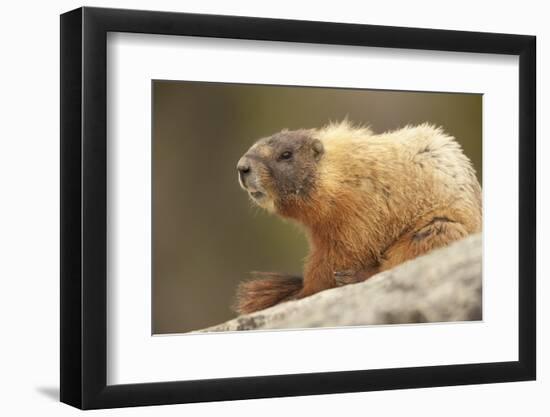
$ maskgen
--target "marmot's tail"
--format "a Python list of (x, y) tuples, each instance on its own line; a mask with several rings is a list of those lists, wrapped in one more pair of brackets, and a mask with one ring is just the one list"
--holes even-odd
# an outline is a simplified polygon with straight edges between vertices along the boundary
[(237, 292), (237, 299), (234, 308), (239, 314), (246, 314), (267, 308), (284, 301), (291, 299), (299, 293), (303, 286), (303, 281), (301, 277), (276, 273), (258, 272), (252, 272), (253, 278), (260, 278), (244, 282), (239, 285)]

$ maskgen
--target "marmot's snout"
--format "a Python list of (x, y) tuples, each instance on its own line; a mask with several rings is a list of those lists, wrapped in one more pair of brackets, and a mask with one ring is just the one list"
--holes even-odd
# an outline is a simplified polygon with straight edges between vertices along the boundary
[(237, 169), (239, 177), (239, 181), (243, 188), (246, 188), (246, 178), (250, 172), (250, 163), (246, 157), (247, 156), (243, 156), (239, 161), (237, 165)]
[(250, 156), (248, 151), (237, 163), (238, 179), (241, 186), (259, 205), (266, 196), (266, 192), (260, 180), (260, 172), (262, 167), (258, 166), (258, 163), (253, 160), (255, 159)]

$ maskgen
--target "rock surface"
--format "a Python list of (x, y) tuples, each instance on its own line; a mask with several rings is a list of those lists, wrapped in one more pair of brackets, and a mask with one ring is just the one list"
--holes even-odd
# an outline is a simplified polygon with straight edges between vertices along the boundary
[(481, 320), (482, 308), (482, 235), (474, 235), (442, 249), (435, 250), (426, 255), (407, 262), (391, 270), (379, 274), (362, 283), (353, 284), (324, 291), (301, 300), (286, 302), (258, 312), (241, 316), (237, 318), (200, 331), (207, 332), (348, 326)]

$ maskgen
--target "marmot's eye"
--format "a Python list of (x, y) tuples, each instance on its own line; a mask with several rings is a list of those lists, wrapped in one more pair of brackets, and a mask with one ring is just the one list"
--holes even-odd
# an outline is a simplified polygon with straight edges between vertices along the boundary
[(288, 151), (284, 151), (279, 157), (280, 160), (287, 160), (291, 158), (292, 156), (292, 152)]

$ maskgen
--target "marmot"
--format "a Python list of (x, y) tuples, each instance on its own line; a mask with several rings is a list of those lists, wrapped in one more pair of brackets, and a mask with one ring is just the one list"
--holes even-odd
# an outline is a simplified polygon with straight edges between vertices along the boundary
[(320, 129), (285, 130), (257, 141), (237, 163), (239, 184), (256, 204), (280, 216), (297, 221), (306, 227), (310, 249), (302, 277), (273, 273), (260, 273), (264, 278), (241, 283), (237, 292), (236, 311), (243, 314), (266, 308), (286, 300), (302, 298), (332, 287), (363, 280), (415, 257), (482, 230), (481, 188), (470, 160), (463, 153), (460, 145), (440, 128), (426, 123), (376, 135), (366, 126), (355, 126), (346, 120), (340, 123), (332, 123)]

